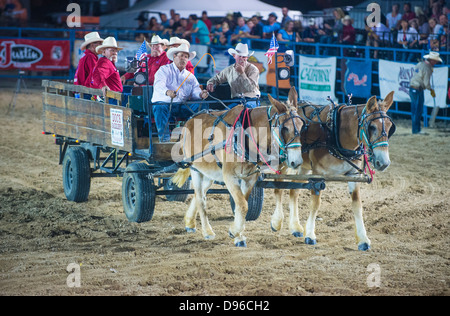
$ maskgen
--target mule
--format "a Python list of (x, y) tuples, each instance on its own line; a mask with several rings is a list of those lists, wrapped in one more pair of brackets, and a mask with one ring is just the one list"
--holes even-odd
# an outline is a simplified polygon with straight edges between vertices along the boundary
[[(390, 164), (388, 141), (395, 131), (395, 125), (386, 113), (392, 105), (394, 90), (386, 96), (383, 102), (378, 103), (375, 96), (371, 97), (366, 104), (353, 106), (343, 106), (338, 108), (333, 104), (322, 107), (307, 104), (299, 106), (299, 114), (306, 122), (305, 131), (302, 135), (303, 155), (303, 163), (298, 174), (314, 174), (327, 176), (344, 175), (349, 176), (362, 173), (365, 166), (370, 160), (376, 170), (384, 171)], [(302, 237), (305, 231), (305, 243), (314, 246), (317, 242), (315, 231), (316, 218), (321, 202), (321, 192), (311, 191), (311, 210), (306, 223), (306, 232), (301, 225), (298, 216), (298, 202), (299, 190), (290, 190), (290, 211), (289, 228), (294, 237)], [(352, 201), (352, 207), (355, 224), (355, 230), (358, 249), (364, 251), (370, 249), (371, 242), (367, 236), (362, 213), (363, 209), (360, 194), (360, 183), (349, 182), (348, 186)], [(279, 231), (282, 227), (283, 218), (282, 201), (282, 190), (275, 190), (276, 206), (271, 219), (271, 227), (273, 231)], [(286, 168), (282, 168), (281, 172), (286, 174)], [(369, 171), (373, 174), (369, 165)]]
[[(191, 174), (194, 196), (185, 215), (185, 226), (187, 233), (196, 232), (196, 216), (198, 212), (200, 216), (203, 238), (208, 239), (213, 239), (215, 234), (208, 220), (206, 208), (206, 194), (208, 190), (215, 181), (224, 183), (235, 203), (234, 220), (229, 229), (229, 236), (233, 238), (236, 246), (241, 247), (247, 246), (244, 230), (245, 219), (248, 209), (248, 198), (258, 178), (260, 165), (270, 165), (267, 153), (275, 139), (279, 144), (285, 158), (285, 165), (289, 168), (296, 169), (303, 163), (300, 140), (300, 133), (304, 124), (297, 112), (297, 94), (294, 87), (290, 89), (289, 96), (289, 106), (268, 96), (272, 106), (265, 106), (249, 109), (240, 104), (228, 111), (202, 113), (188, 120), (183, 129), (180, 141), (182, 154), (185, 159), (192, 160), (187, 168), (180, 168), (171, 180), (180, 187)], [(252, 155), (248, 153), (247, 147), (252, 147), (256, 155)], [(241, 136), (240, 142), (236, 142), (237, 136)], [(250, 161), (249, 156), (258, 158)], [(243, 137), (244, 129), (248, 137)]]

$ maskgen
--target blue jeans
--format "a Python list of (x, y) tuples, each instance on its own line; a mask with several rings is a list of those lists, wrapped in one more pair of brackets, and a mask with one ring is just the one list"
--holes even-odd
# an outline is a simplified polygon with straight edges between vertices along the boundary
[[(248, 108), (252, 108), (259, 107), (260, 105), (260, 99), (256, 99), (258, 100), (250, 100), (246, 102), (246, 104)], [(237, 102), (239, 103), (232, 103), (227, 105), (230, 109), (240, 104), (242, 104), (242, 102)], [(243, 99), (237, 98), (238, 100), (242, 100)]]
[(171, 114), (175, 114), (179, 118), (186, 119), (192, 116), (194, 114), (188, 108), (195, 112), (199, 109), (200, 104), (189, 104), (189, 108), (185, 105), (173, 105), (172, 109), (170, 114), (169, 111), (170, 104), (166, 103), (154, 103), (153, 106), (153, 113), (158, 133), (158, 137), (160, 142), (170, 142), (170, 130), (168, 124), (169, 119)]
[(420, 132), (421, 130), (421, 118), (423, 113), (424, 103), (424, 91), (422, 90), (417, 90), (410, 87), (411, 109), (412, 129), (412, 133), (415, 134)]

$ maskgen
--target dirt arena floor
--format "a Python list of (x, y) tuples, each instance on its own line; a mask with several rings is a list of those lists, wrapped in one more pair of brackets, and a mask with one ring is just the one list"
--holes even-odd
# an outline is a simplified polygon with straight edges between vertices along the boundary
[[(328, 182), (316, 227), (317, 246), (306, 245), (303, 238), (296, 238), (289, 234), (287, 226), (287, 194), (285, 194), (285, 217), (283, 230), (275, 234), (270, 228), (270, 217), (274, 208), (273, 190), (266, 190), (263, 211), (259, 219), (246, 225), (247, 249), (236, 248), (226, 232), (233, 218), (227, 195), (210, 195), (208, 199), (209, 218), (217, 237), (211, 241), (203, 240), (200, 233), (185, 234), (183, 218), (188, 203), (170, 202), (159, 196), (152, 221), (139, 224), (128, 222), (123, 212), (121, 197), (121, 178), (108, 179), (102, 178), (93, 179), (89, 201), (79, 204), (67, 201), (63, 193), (61, 167), (58, 163), (58, 149), (51, 136), (42, 135), (41, 105), (41, 89), (37, 87), (19, 95), (13, 114), (6, 115), (13, 89), (0, 89), (0, 295), (153, 295), (160, 296), (203, 295), (235, 295), (266, 296), (289, 295), (450, 295), (450, 233), (449, 229), (450, 189), (449, 173), (450, 163), (450, 131), (444, 125), (425, 136), (412, 136), (408, 120), (397, 120), (397, 132), (391, 140), (391, 166), (383, 173), (377, 172), (371, 185), (364, 184), (362, 192), (365, 222), (372, 247), (368, 252), (357, 251), (354, 234), (353, 218), (346, 184)], [(80, 287), (69, 287), (66, 282), (70, 275), (67, 269), (70, 264), (80, 265)], [(309, 213), (309, 198), (306, 191), (300, 195), (300, 214), (303, 226)]]

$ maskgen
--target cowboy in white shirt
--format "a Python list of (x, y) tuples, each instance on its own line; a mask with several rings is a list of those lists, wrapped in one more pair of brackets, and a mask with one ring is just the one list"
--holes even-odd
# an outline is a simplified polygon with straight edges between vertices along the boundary
[[(170, 140), (169, 130), (167, 126), (170, 115), (171, 103), (184, 102), (191, 100), (199, 100), (208, 98), (208, 92), (205, 90), (201, 90), (198, 82), (195, 76), (190, 72), (186, 70), (186, 64), (196, 56), (196, 52), (189, 52), (189, 48), (186, 44), (182, 44), (178, 47), (169, 49), (167, 53), (168, 58), (174, 62), (160, 67), (155, 76), (152, 99), (154, 116), (158, 132), (158, 137), (161, 142), (166, 142)], [(199, 108), (199, 104), (190, 104), (189, 108), (183, 104), (180, 108), (181, 113), (177, 113), (177, 117), (188, 118)]]

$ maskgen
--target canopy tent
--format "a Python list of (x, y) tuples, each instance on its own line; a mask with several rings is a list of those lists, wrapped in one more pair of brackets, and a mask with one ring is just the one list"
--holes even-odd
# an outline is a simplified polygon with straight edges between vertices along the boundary
[[(221, 16), (225, 17), (230, 12), (239, 12), (245, 17), (251, 17), (258, 12), (264, 19), (268, 18), (269, 13), (274, 12), (278, 15), (277, 21), (281, 22), (282, 17), (281, 8), (256, 0), (224, 0), (220, 1), (216, 0), (198, 0), (194, 1), (178, 0), (145, 0), (137, 3), (132, 7), (112, 14), (106, 15), (100, 17), (100, 27), (105, 28), (136, 28), (138, 25), (136, 19), (141, 11), (149, 11), (165, 13), (170, 18), (170, 10), (173, 9), (183, 17), (187, 18), (191, 14), (197, 14), (200, 18), (202, 11), (207, 11), (209, 17)], [(295, 19), (301, 15), (301, 11), (289, 11), (289, 16)], [(155, 12), (153, 15), (158, 16)]]

